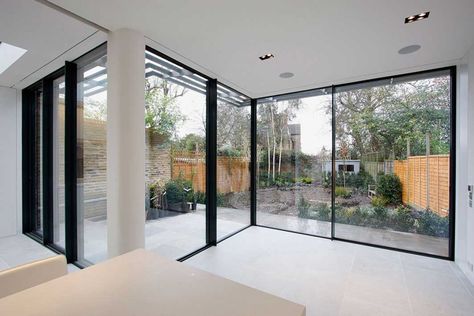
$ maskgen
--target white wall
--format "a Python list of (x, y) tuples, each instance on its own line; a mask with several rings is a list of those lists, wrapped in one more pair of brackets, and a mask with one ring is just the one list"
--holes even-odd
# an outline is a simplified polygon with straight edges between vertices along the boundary
[(20, 223), (17, 215), (20, 213), (19, 201), (21, 189), (19, 178), (19, 170), (21, 170), (21, 158), (18, 154), (18, 150), (21, 149), (21, 139), (19, 132), (19, 123), (21, 123), (21, 117), (19, 118), (20, 109), (18, 105), (18, 90), (4, 87), (0, 87), (0, 237), (3, 237), (16, 234)]
[(457, 94), (458, 98), (457, 111), (457, 136), (456, 142), (457, 148), (456, 169), (456, 242), (455, 255), (456, 262), (470, 280), (474, 285), (474, 273), (473, 269), (474, 259), (474, 207), (469, 207), (468, 200), (468, 193), (467, 188), (468, 184), (474, 185), (474, 46), (466, 56), (463, 62), (458, 68), (458, 89)]

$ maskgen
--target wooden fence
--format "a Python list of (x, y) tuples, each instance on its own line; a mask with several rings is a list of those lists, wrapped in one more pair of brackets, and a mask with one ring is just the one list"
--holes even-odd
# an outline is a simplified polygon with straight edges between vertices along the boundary
[(449, 211), (449, 155), (433, 155), (429, 156), (413, 156), (408, 158), (408, 160), (398, 160), (394, 161), (394, 172), (400, 179), (402, 183), (402, 198), (404, 203), (408, 204), (421, 209), (429, 209), (442, 216), (448, 215)]
[[(240, 192), (249, 191), (250, 185), (250, 178), (249, 159), (245, 157), (227, 157), (217, 156), (217, 190), (219, 193)], [(205, 155), (200, 153), (181, 152), (172, 154), (172, 180), (180, 177), (192, 181), (195, 192), (206, 192), (206, 168)]]
[(387, 174), (395, 172), (393, 170), (393, 160), (385, 160), (380, 162), (376, 161), (362, 161), (363, 167), (364, 165), (364, 170), (371, 175), (374, 180), (376, 180), (379, 173)]

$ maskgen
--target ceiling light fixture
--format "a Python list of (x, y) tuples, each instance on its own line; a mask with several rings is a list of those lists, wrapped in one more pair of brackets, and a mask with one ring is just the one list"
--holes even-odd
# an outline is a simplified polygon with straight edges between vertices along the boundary
[(294, 75), (294, 73), (288, 72), (284, 72), (280, 74), (279, 77), (285, 79), (292, 78)]
[(423, 12), (418, 14), (409, 16), (405, 18), (405, 24), (415, 22), (420, 20), (427, 19), (429, 16), (430, 12), (428, 10), (427, 12)]
[(0, 42), (0, 74), (1, 74), (21, 57), (27, 50), (8, 44), (4, 42)]
[(421, 46), (417, 44), (413, 44), (415, 45), (410, 45), (402, 48), (397, 52), (402, 55), (409, 54), (413, 53), (417, 51), (421, 48)]
[(267, 53), (267, 54), (260, 56), (259, 59), (263, 61), (266, 60), (271, 59), (269, 58), (274, 58), (274, 55), (271, 53)]

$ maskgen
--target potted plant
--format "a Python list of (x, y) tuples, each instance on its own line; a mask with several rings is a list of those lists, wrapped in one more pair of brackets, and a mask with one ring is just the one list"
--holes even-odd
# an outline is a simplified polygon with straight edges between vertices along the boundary
[(188, 202), (191, 198), (190, 197), (194, 196), (194, 192), (191, 181), (181, 178), (176, 179), (172, 179), (166, 183), (165, 187), (168, 209), (179, 212), (189, 212), (190, 208)]

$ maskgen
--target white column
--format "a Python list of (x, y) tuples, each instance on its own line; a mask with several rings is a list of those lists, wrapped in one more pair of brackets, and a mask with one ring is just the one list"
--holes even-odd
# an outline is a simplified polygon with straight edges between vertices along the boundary
[(121, 29), (108, 34), (108, 96), (107, 119), (107, 217), (108, 239), (108, 254), (110, 258), (144, 246), (145, 240), (144, 234), (145, 222), (145, 134), (144, 111), (144, 70), (144, 60), (145, 46), (143, 34), (129, 29)]

